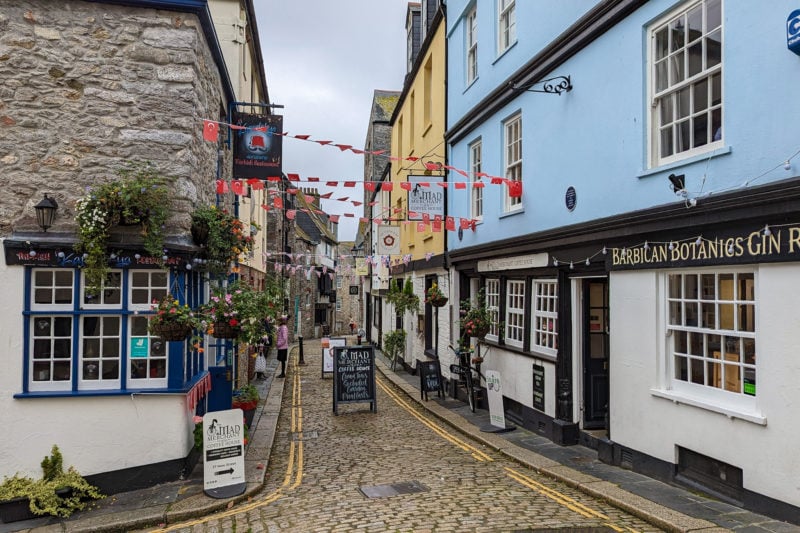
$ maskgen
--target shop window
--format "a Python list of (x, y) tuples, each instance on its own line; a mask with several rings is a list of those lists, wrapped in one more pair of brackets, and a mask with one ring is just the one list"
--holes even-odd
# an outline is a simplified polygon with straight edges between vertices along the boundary
[(670, 341), (673, 384), (687, 383), (699, 390), (719, 391), (745, 397), (756, 397), (756, 341), (757, 335), (755, 323), (756, 299), (755, 274), (748, 271), (732, 271), (728, 272), (692, 272), (671, 274), (667, 275), (668, 293), (667, 330)]
[(525, 281), (519, 280), (508, 280), (506, 287), (505, 328), (505, 343), (511, 346), (522, 348), (524, 341), (525, 299)]
[(486, 279), (485, 286), (485, 295), (486, 305), (491, 317), (491, 328), (486, 337), (489, 340), (497, 341), (499, 337), (499, 321), (500, 299), (500, 280), (495, 278)]
[(532, 317), (531, 330), (531, 351), (553, 356), (557, 356), (558, 340), (557, 326), (558, 318), (558, 287), (557, 280), (543, 280), (537, 279), (533, 281), (532, 297), (532, 308), (531, 313)]
[[(32, 392), (43, 391), (106, 390), (120, 389), (127, 360), (130, 373), (125, 376), (135, 388), (167, 387), (167, 344), (147, 333), (147, 317), (151, 310), (151, 303), (158, 300), (168, 292), (168, 273), (164, 271), (131, 271), (111, 270), (97, 294), (88, 295), (77, 270), (61, 269), (31, 269), (27, 306), (29, 333), (26, 345), (28, 376), (27, 389)], [(124, 291), (128, 291), (128, 307), (124, 306)]]

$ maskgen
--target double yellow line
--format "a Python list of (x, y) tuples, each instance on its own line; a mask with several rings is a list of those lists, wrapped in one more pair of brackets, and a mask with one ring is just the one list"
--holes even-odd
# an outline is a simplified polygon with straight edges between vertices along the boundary
[(234, 506), (229, 509), (191, 521), (178, 523), (164, 528), (151, 530), (152, 533), (159, 532), (167, 532), (191, 527), (211, 521), (225, 518), (253, 510), (275, 502), (283, 496), (284, 492), (296, 489), (302, 481), (303, 471), (303, 461), (304, 455), (303, 450), (302, 421), (302, 394), (300, 374), (295, 361), (293, 359), (292, 386), (292, 403), (290, 431), (300, 436), (297, 440), (291, 439), (286, 473), (282, 485), (270, 493), (241, 505)]
[(382, 378), (377, 380), (379, 387), (397, 403), (413, 416), (439, 436), (470, 454), (478, 461), (483, 462), (491, 462), (494, 460), (489, 455), (465, 441), (447, 432), (420, 414), (399, 394), (386, 385), (386, 381)]

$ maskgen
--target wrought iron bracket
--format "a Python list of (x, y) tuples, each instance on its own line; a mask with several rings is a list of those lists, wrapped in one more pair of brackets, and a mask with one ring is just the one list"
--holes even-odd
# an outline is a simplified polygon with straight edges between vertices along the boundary
[[(560, 95), (565, 92), (569, 92), (573, 89), (570, 76), (557, 76), (555, 77), (546, 79), (535, 82), (525, 86), (516, 86), (513, 82), (510, 84), (512, 90), (552, 94), (556, 94)], [(535, 87), (541, 85), (540, 89)]]

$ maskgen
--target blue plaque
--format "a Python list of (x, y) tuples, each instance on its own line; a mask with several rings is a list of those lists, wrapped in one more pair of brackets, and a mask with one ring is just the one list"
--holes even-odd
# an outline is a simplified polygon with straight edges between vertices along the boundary
[(566, 207), (570, 212), (574, 210), (576, 206), (577, 200), (576, 190), (573, 186), (569, 186), (567, 190), (565, 196), (565, 201)]
[(800, 9), (799, 9), (792, 12), (787, 19), (786, 29), (787, 31), (787, 47), (796, 54), (800, 55)]

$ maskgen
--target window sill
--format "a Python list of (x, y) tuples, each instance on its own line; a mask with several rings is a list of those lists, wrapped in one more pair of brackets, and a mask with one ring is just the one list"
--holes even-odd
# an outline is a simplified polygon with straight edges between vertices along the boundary
[(58, 397), (89, 397), (112, 396), (160, 395), (185, 395), (188, 389), (182, 389), (178, 390), (162, 388), (146, 389), (137, 388), (124, 390), (117, 389), (109, 390), (102, 390), (98, 389), (94, 390), (62, 391), (41, 391), (18, 393), (13, 395), (13, 399), (57, 398)]
[(671, 401), (676, 404), (688, 405), (723, 415), (731, 419), (738, 419), (758, 425), (767, 426), (767, 418), (760, 413), (752, 412), (744, 412), (725, 407), (697, 398), (693, 398), (667, 390), (655, 389), (651, 389), (650, 393), (655, 397)]
[(655, 174), (658, 174), (695, 163), (699, 161), (705, 161), (713, 158), (730, 154), (732, 151), (731, 145), (726, 145), (715, 150), (677, 161), (672, 162), (646, 169), (637, 174), (637, 178), (645, 178)]
[(516, 215), (522, 214), (525, 212), (524, 207), (520, 207), (509, 211), (505, 211), (499, 215), (498, 216), (499, 219), (501, 219)]
[(496, 63), (512, 50), (516, 45), (518, 41), (515, 38), (514, 42), (510, 43), (509, 46), (504, 49), (505, 50), (498, 51), (498, 53), (492, 64)]

